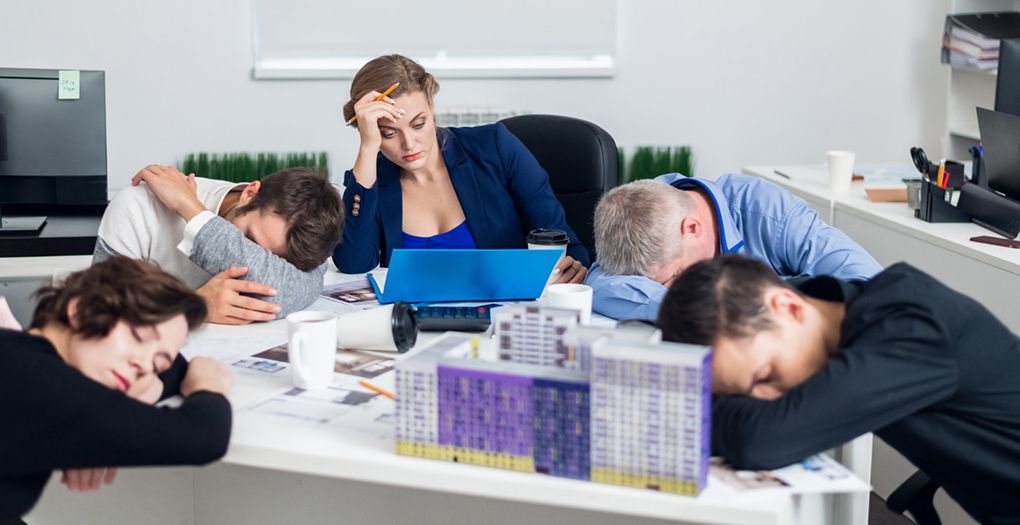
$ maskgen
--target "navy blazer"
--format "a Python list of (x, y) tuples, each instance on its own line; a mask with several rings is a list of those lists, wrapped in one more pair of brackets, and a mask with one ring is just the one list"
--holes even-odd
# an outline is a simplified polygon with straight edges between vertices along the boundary
[[(527, 148), (501, 123), (483, 126), (460, 128), (439, 128), (438, 137), (447, 169), (470, 230), (478, 248), (525, 248), (527, 232), (537, 228), (561, 229), (569, 235), (568, 255), (589, 267), (589, 254), (566, 222), (563, 208), (551, 189), (547, 174)], [(402, 191), (399, 178), (399, 168), (380, 153), (377, 162), (377, 184), (367, 189), (357, 182), (351, 169), (345, 173), (343, 199), (346, 211), (343, 239), (333, 252), (333, 261), (342, 273), (365, 273), (378, 265), (387, 266), (393, 249), (401, 246), (402, 220)]]

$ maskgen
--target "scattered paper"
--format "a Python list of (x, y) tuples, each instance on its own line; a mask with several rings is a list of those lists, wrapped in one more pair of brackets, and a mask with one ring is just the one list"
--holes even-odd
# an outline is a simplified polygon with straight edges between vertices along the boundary
[(272, 425), (278, 424), (271, 420), (284, 419), (289, 424), (304, 425), (317, 428), (327, 428), (330, 434), (347, 437), (355, 442), (366, 439), (385, 447), (391, 447), (395, 428), (395, 404), (390, 400), (373, 392), (335, 382), (332, 386), (322, 389), (307, 390), (293, 388), (248, 407), (245, 412), (260, 418), (272, 418), (266, 422)]
[(277, 361), (265, 359), (242, 358), (230, 364), (240, 372), (249, 375), (271, 375), (281, 371), (287, 368), (288, 364)]
[[(351, 375), (371, 379), (390, 371), (394, 368), (396, 361), (392, 358), (378, 355), (358, 350), (338, 349), (336, 355), (335, 373)], [(284, 363), (288, 363), (288, 344), (282, 344), (256, 354), (252, 357)]]
[(332, 301), (338, 302), (345, 305), (356, 306), (365, 308), (379, 304), (377, 297), (371, 285), (366, 278), (361, 280), (352, 281), (329, 285), (324, 287), (321, 293), (322, 296)]
[(870, 486), (855, 476), (842, 465), (827, 455), (818, 454), (809, 457), (793, 465), (770, 471), (745, 471), (735, 470), (725, 464), (721, 458), (712, 458), (710, 466), (710, 475), (722, 481), (726, 486), (739, 491), (766, 489), (786, 490), (792, 493), (832, 493), (865, 492), (870, 491)]

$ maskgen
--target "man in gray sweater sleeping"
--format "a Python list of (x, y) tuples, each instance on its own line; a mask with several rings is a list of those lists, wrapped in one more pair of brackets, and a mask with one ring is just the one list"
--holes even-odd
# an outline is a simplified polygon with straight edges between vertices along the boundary
[(341, 237), (344, 217), (340, 194), (324, 174), (305, 167), (279, 171), (252, 183), (236, 183), (186, 176), (172, 166), (149, 165), (132, 178), (131, 185), (117, 193), (102, 218), (92, 263), (117, 254), (152, 261), (192, 286), (208, 302), (210, 323), (243, 324), (274, 319), (305, 308), (315, 301), (321, 291), (328, 258)]

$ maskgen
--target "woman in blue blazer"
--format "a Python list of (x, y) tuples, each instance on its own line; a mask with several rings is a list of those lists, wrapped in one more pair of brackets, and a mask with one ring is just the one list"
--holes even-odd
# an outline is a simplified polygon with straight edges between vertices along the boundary
[[(344, 119), (355, 117), (361, 143), (354, 167), (345, 174), (344, 202), (347, 214), (342, 242), (334, 249), (333, 260), (342, 273), (364, 273), (378, 265), (387, 266), (393, 248), (525, 248), (527, 232), (537, 228), (560, 229), (570, 237), (567, 254), (560, 262), (557, 282), (583, 282), (590, 255), (567, 224), (564, 211), (550, 187), (547, 174), (523, 144), (500, 123), (469, 128), (436, 128), (432, 103), (439, 86), (433, 77), (414, 61), (399, 55), (386, 55), (370, 61), (354, 76), (350, 100), (344, 107)], [(386, 88), (399, 81), (399, 86), (387, 97), (375, 100)]]

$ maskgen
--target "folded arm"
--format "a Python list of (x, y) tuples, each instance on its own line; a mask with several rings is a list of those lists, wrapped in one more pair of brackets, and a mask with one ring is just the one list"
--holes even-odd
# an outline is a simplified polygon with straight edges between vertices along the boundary
[(882, 270), (881, 265), (862, 247), (841, 231), (827, 224), (800, 198), (788, 193), (786, 197), (790, 202), (781, 244), (783, 248), (784, 261), (791, 275), (817, 276), (828, 275), (845, 280), (862, 280), (869, 279)]
[[(195, 264), (214, 275), (233, 267), (243, 266), (249, 268), (245, 280), (266, 285), (278, 291), (276, 296), (258, 296), (262, 300), (280, 305), (280, 317), (305, 308), (316, 300), (322, 288), (323, 277), (327, 268), (325, 263), (305, 273), (289, 262), (249, 239), (228, 221), (209, 212), (204, 212), (191, 220), (186, 228), (185, 239), (179, 247)], [(190, 231), (195, 229), (196, 221), (202, 222), (191, 239)]]
[(713, 400), (712, 417), (713, 451), (727, 458), (735, 467), (743, 469), (770, 469), (786, 465), (841, 444), (869, 431), (874, 431), (914, 413), (952, 394), (956, 387), (956, 364), (946, 351), (947, 339), (940, 326), (920, 307), (900, 306), (897, 311), (874, 312), (877, 321), (864, 333), (830, 360), (826, 367), (804, 383), (772, 401), (736, 395), (720, 396)]
[(47, 381), (61, 388), (34, 388), (31, 398), (21, 400), (16, 408), (17, 413), (47, 414), (45, 418), (33, 418), (18, 424), (29, 425), (17, 434), (31, 440), (17, 445), (25, 453), (4, 455), (4, 470), (10, 473), (28, 473), (51, 469), (73, 469), (118, 466), (190, 464), (204, 464), (222, 457), (228, 446), (232, 421), (231, 406), (223, 395), (207, 391), (197, 392), (187, 397), (178, 409), (157, 408), (100, 385), (61, 363), (62, 369), (51, 369)]
[(593, 311), (613, 319), (642, 319), (656, 321), (659, 308), (667, 290), (664, 286), (647, 277), (636, 275), (609, 275), (597, 261), (587, 275), (585, 283), (593, 288)]

